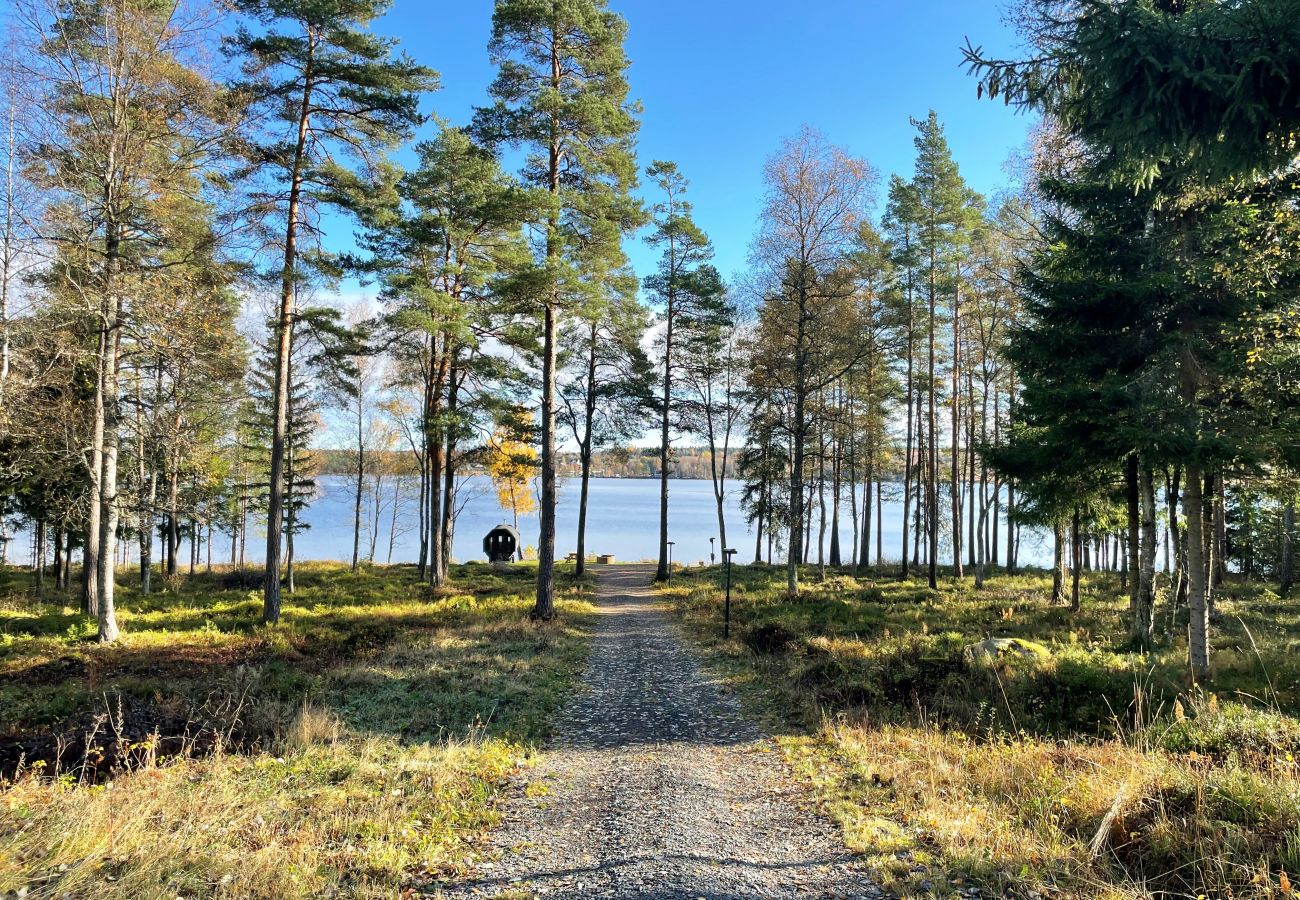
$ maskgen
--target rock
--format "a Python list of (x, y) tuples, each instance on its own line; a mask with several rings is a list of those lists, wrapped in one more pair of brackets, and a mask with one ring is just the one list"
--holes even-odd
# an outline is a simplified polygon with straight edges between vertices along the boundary
[(967, 646), (964, 652), (968, 659), (1013, 657), (1042, 659), (1050, 656), (1050, 652), (1042, 644), (1018, 638), (989, 638), (983, 641)]

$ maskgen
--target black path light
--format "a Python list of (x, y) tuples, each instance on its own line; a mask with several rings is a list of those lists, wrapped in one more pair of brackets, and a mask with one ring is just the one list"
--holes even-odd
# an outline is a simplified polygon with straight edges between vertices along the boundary
[(668, 551), (668, 571), (669, 577), (671, 577), (672, 571), (672, 560), (673, 546), (675, 545), (675, 541), (667, 541)]
[(714, 564), (716, 560), (715, 553), (715, 545), (716, 537), (709, 537), (710, 545), (710, 565)]
[(731, 570), (732, 558), (738, 551), (733, 548), (724, 548), (722, 551), (724, 557), (726, 573), (726, 591), (724, 609), (724, 639), (729, 638), (730, 609), (731, 601)]

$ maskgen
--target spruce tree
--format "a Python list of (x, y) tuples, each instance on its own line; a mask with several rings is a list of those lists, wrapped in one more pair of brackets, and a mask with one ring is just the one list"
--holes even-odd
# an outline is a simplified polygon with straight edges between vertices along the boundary
[(982, 94), (1022, 108), (1048, 111), (1071, 133), (1123, 160), (1127, 178), (1148, 181), (1170, 168), (1217, 177), (1256, 173), (1287, 165), (1294, 157), (1300, 119), (1300, 20), (1294, 0), (1251, 0), (1237, 3), (1203, 0), (1026, 0), (1017, 19), (1032, 55), (1020, 60), (997, 59), (968, 41), (964, 56)]

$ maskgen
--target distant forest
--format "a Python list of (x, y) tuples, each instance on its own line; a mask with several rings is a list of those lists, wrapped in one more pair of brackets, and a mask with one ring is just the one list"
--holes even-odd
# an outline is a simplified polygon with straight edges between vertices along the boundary
[[(655, 447), (621, 447), (594, 453), (592, 473), (593, 477), (653, 478), (659, 476), (659, 449)], [(710, 450), (702, 447), (673, 448), (673, 460), (669, 475), (673, 478), (706, 479), (710, 477)], [(356, 453), (349, 450), (321, 449), (313, 452), (318, 464), (319, 473), (325, 475), (355, 475)], [(374, 465), (391, 474), (417, 476), (418, 470), (415, 459), (408, 451), (367, 451)], [(578, 454), (561, 452), (558, 456), (558, 472), (564, 476), (580, 476), (580, 462)], [(487, 474), (480, 460), (465, 467), (471, 474)], [(732, 451), (728, 472), (735, 472), (740, 451)]]

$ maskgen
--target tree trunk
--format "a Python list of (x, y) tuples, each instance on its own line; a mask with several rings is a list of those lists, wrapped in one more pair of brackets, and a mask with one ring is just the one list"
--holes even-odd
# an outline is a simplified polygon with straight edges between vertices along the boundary
[(1054, 551), (1052, 594), (1051, 601), (1053, 605), (1062, 605), (1066, 602), (1064, 585), (1065, 577), (1065, 564), (1064, 529), (1060, 519), (1053, 521), (1053, 553)]
[(1133, 623), (1133, 636), (1137, 639), (1139, 609), (1141, 601), (1140, 555), (1142, 539), (1141, 529), (1143, 524), (1142, 493), (1143, 487), (1139, 470), (1139, 461), (1136, 453), (1130, 453), (1126, 460), (1127, 551), (1126, 558), (1126, 571), (1132, 574), (1127, 585), (1130, 595), (1130, 611)]
[(136, 390), (137, 473), (139, 494), (138, 529), (140, 579), (141, 593), (146, 596), (151, 593), (153, 512), (156, 496), (156, 474), (146, 470), (145, 436), (143, 424), (143, 399), (140, 378), (137, 378)]
[(883, 563), (883, 528), (881, 523), (883, 522), (882, 501), (882, 482), (877, 479), (875, 492), (876, 508), (876, 564), (879, 568)]
[(664, 354), (664, 374), (661, 397), (660, 448), (660, 490), (659, 557), (655, 580), (664, 581), (669, 577), (668, 548), (669, 533), (668, 516), (669, 473), (671, 454), (670, 441), (673, 333), (675, 313), (673, 306), (673, 289), (670, 283), (667, 303)]
[[(1171, 545), (1167, 555), (1172, 557), (1172, 573), (1173, 587), (1171, 591), (1171, 616), (1179, 607), (1187, 602), (1189, 586), (1187, 574), (1186, 534), (1179, 521), (1179, 513), (1182, 473), (1180, 467), (1174, 467), (1172, 474), (1166, 474), (1166, 502), (1168, 518), (1167, 538)], [(1183, 498), (1182, 502), (1185, 508), (1186, 502)]]
[[(842, 455), (840, 442), (836, 440), (832, 442), (831, 505), (832, 510), (830, 528), (830, 537), (829, 564), (836, 569), (842, 565), (839, 531), (840, 527), (841, 464)], [(823, 502), (823, 517), (825, 504)]]
[(64, 526), (60, 520), (54, 527), (53, 560), (56, 585), (56, 590), (62, 590), (66, 584), (66, 573), (63, 561), (64, 546), (66, 537)]
[(168, 474), (167, 554), (167, 560), (166, 569), (167, 575), (173, 577), (178, 574), (177, 554), (180, 540), (178, 511), (179, 499), (179, 478), (177, 470), (179, 462), (174, 453), (170, 470)]
[(1203, 529), (1204, 533), (1203, 562), (1206, 572), (1205, 594), (1208, 614), (1212, 622), (1217, 619), (1216, 599), (1214, 587), (1214, 574), (1218, 566), (1217, 554), (1215, 499), (1216, 494), (1214, 473), (1205, 473), (1202, 497), (1203, 507)]
[(148, 595), (152, 588), (152, 555), (154, 532), (154, 511), (157, 500), (157, 472), (150, 472), (147, 478), (148, 487), (143, 496), (140, 527), (141, 589), (143, 594)]
[(928, 379), (928, 457), (927, 514), (927, 528), (928, 582), (931, 589), (937, 589), (938, 529), (938, 484), (936, 390), (936, 312), (937, 297), (934, 281), (934, 262), (932, 253), (929, 304)]
[(436, 423), (429, 423), (426, 441), (426, 455), (430, 462), (426, 519), (429, 532), (429, 550), (428, 583), (434, 587), (440, 587), (444, 582), (441, 520), (444, 501), (442, 476), (445, 463), (445, 450), (440, 426)]
[(307, 54), (303, 75), (303, 91), (298, 109), (297, 136), (291, 170), (276, 335), (276, 366), (274, 382), (272, 446), (268, 496), (263, 621), (267, 624), (278, 624), (281, 610), (280, 564), (283, 533), (285, 488), (284, 479), (291, 369), (291, 356), (298, 228), (314, 82), (314, 35), (309, 31)]
[(1204, 678), (1208, 670), (1210, 649), (1209, 644), (1210, 625), (1204, 547), (1204, 511), (1201, 468), (1197, 462), (1190, 462), (1186, 465), (1184, 508), (1186, 523), (1186, 541), (1189, 624), (1189, 662), (1196, 678)]
[(101, 322), (97, 342), (97, 365), (94, 392), (89, 487), (89, 505), (82, 558), (82, 608), (83, 612), (98, 619), (99, 601), (99, 578), (101, 494), (100, 483), (102, 468), (104, 433), (104, 384), (100, 376), (108, 331), (105, 322)]
[(418, 454), (419, 474), (418, 492), (416, 505), (419, 546), (417, 573), (418, 578), (422, 583), (428, 576), (429, 531), (427, 519), (429, 474), (428, 433), (428, 424), (432, 419), (432, 409), (434, 338), (431, 334), (427, 339), (426, 346), (430, 361), (429, 374), (423, 387), (422, 409), (423, 417), (424, 451)]
[(122, 302), (117, 290), (116, 279), (120, 248), (120, 226), (113, 222), (108, 229), (106, 246), (104, 316), (105, 330), (99, 380), (103, 386), (103, 446), (99, 485), (98, 594), (98, 635), (101, 643), (112, 643), (119, 635), (114, 605), (118, 518), (118, 455), (121, 421), (118, 387), (119, 359), (123, 311)]
[(1283, 598), (1288, 597), (1293, 586), (1294, 576), (1293, 535), (1295, 525), (1295, 502), (1289, 499), (1284, 506), (1283, 512), (1281, 550), (1280, 559), (1279, 593)]
[[(874, 447), (869, 444), (867, 451), (867, 455), (863, 481), (862, 538), (859, 559), (859, 565), (864, 569), (870, 566), (870, 553), (873, 528), (880, 529), (882, 524), (873, 521), (872, 510), (872, 491), (874, 476)], [(904, 534), (904, 554), (906, 554), (906, 543), (907, 523), (904, 517), (902, 530)], [(906, 572), (906, 560), (904, 556), (903, 568)]]
[(960, 485), (960, 384), (959, 379), (960, 357), (960, 294), (959, 289), (953, 295), (951, 394), (950, 408), (951, 414), (950, 504), (951, 508), (953, 575), (959, 579), (963, 577), (962, 542), (962, 531), (963, 527)]
[(1133, 544), (1129, 554), (1129, 563), (1135, 574), (1132, 579), (1136, 590), (1133, 595), (1133, 611), (1130, 629), (1130, 639), (1137, 646), (1147, 650), (1153, 642), (1155, 601), (1154, 588), (1157, 530), (1154, 486), (1151, 468), (1144, 464), (1139, 469), (1138, 489), (1140, 510), (1140, 534), (1134, 534), (1130, 524), (1130, 540)]
[(1080, 582), (1083, 563), (1084, 543), (1081, 532), (1080, 512), (1076, 506), (1072, 515), (1071, 530), (1072, 557), (1071, 566), (1071, 609), (1078, 612), (1081, 608)]
[(787, 557), (787, 596), (794, 599), (799, 595), (798, 567), (803, 555), (804, 498), (803, 493), (803, 472), (807, 434), (807, 377), (805, 357), (806, 323), (806, 299), (803, 295), (804, 287), (801, 281), (795, 357), (794, 410), (793, 429), (791, 433), (790, 508), (789, 546)]
[(725, 521), (725, 500), (731, 430), (730, 418), (724, 436), (720, 455), (717, 443), (717, 435), (710, 415), (708, 431), (710, 458), (710, 471), (718, 522), (718, 534), (721, 550), (727, 549), (727, 539)]
[(34, 547), (32, 556), (33, 562), (34, 584), (34, 590), (37, 597), (41, 597), (44, 593), (45, 560), (47, 555), (46, 540), (47, 526), (45, 520), (42, 518), (37, 520), (35, 524)]
[(351, 569), (354, 574), (358, 571), (360, 556), (360, 542), (363, 494), (365, 474), (365, 451), (363, 405), (363, 392), (359, 388), (356, 400), (356, 446), (357, 454), (355, 475), (356, 479), (354, 497), (353, 543)]
[[(581, 472), (576, 554), (576, 574), (581, 575), (586, 572), (586, 529), (589, 494), (589, 483), (594, 451), (593, 438), (597, 383), (598, 326), (594, 320), (590, 325), (586, 380), (583, 402), (584, 406), (584, 424), (579, 446)], [(661, 470), (660, 512), (661, 516), (660, 531), (661, 551), (667, 551), (666, 513), (667, 509), (667, 483)], [(662, 420), (663, 435), (667, 435), (668, 420), (666, 415)], [(664, 390), (667, 398), (670, 385), (666, 378)], [(661, 469), (666, 458), (661, 449)], [(667, 575), (667, 560), (663, 559), (664, 571)]]
[[(559, 299), (558, 285), (552, 285), (544, 303), (541, 403), (541, 507), (539, 511), (538, 572), (533, 618), (543, 620), (554, 619), (554, 576), (557, 490), (556, 455), (556, 381)], [(559, 200), (562, 157), (562, 147), (557, 136), (548, 147), (548, 190), (557, 205)], [(546, 254), (548, 264), (560, 255), (559, 222), (558, 213), (553, 209), (547, 221)], [(551, 88), (558, 93), (562, 86), (562, 70), (558, 47), (552, 42), (551, 53)], [(560, 129), (552, 118), (553, 134), (559, 135)]]
[(907, 355), (907, 373), (906, 380), (907, 400), (903, 487), (904, 491), (901, 529), (901, 567), (900, 578), (907, 579), (909, 571), (909, 547), (908, 543), (912, 495), (912, 480), (914, 448), (913, 443), (914, 428), (913, 419), (914, 395), (913, 384), (913, 358), (914, 354), (912, 328), (912, 305), (909, 297), (909, 317)]
[(1214, 554), (1213, 587), (1218, 588), (1223, 586), (1226, 580), (1227, 569), (1226, 562), (1227, 541), (1226, 518), (1226, 491), (1223, 473), (1216, 473), (1213, 511), (1214, 527)]
[(445, 449), (443, 466), (442, 511), (440, 523), (440, 572), (443, 584), (450, 580), (454, 534), (455, 514), (456, 475), (458, 464), (456, 457), (457, 447), (456, 418), (458, 409), (460, 376), (455, 353), (449, 349), (451, 359), (447, 381), (447, 402), (446, 409), (448, 423), (444, 433)]
[(850, 570), (855, 574), (860, 565), (861, 545), (864, 539), (861, 530), (862, 521), (859, 517), (857, 490), (857, 425), (852, 394), (852, 378), (850, 373), (848, 384), (848, 398), (846, 407), (848, 416), (847, 426), (849, 443), (847, 457), (849, 468), (849, 477), (848, 494), (852, 524), (852, 544), (849, 551)]
[(819, 580), (825, 580), (826, 574), (826, 557), (827, 507), (825, 494), (826, 480), (826, 456), (827, 444), (824, 432), (819, 436), (818, 473), (816, 491), (818, 506), (818, 556)]
[(557, 489), (556, 464), (556, 432), (555, 399), (557, 324), (558, 311), (554, 298), (547, 306), (545, 312), (543, 360), (541, 459), (541, 507), (539, 513), (538, 578), (533, 618), (543, 620), (554, 619), (554, 568)]

